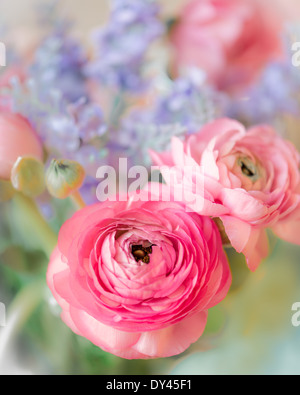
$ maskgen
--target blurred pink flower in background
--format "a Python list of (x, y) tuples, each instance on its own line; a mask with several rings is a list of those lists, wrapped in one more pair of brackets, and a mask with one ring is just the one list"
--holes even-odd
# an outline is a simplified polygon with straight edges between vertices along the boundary
[(0, 101), (0, 111), (7, 112), (11, 112), (13, 99), (12, 98), (6, 89), (10, 89), (12, 86), (12, 80), (17, 79), (20, 83), (24, 83), (26, 79), (26, 75), (25, 68), (21, 67), (17, 65), (12, 65), (12, 66), (5, 68), (3, 72), (0, 75), (0, 88), (1, 92)]
[[(188, 165), (198, 167), (203, 176), (204, 188), (204, 207), (200, 214), (221, 218), (227, 235), (233, 247), (239, 252), (244, 252), (249, 268), (253, 271), (257, 268), (263, 258), (268, 256), (268, 242), (265, 230), (269, 226), (280, 238), (293, 243), (300, 244), (300, 175), (299, 171), (300, 157), (295, 147), (290, 142), (283, 139), (270, 127), (265, 125), (256, 126), (246, 131), (243, 125), (236, 121), (228, 119), (220, 119), (203, 127), (198, 133), (187, 138), (185, 142), (181, 142), (178, 138), (173, 138), (171, 152), (160, 154), (152, 152), (152, 157), (157, 165), (177, 166), (177, 170)], [(172, 190), (179, 185), (170, 185)], [(195, 182), (191, 176), (191, 183)]]
[(21, 83), (25, 81), (26, 77), (25, 69), (19, 66), (15, 65), (5, 69), (5, 71), (1, 74), (0, 75), (0, 89), (8, 87), (10, 87), (12, 78), (17, 78)]
[(6, 180), (10, 179), (11, 174), (11, 170), (16, 161), (20, 157), (32, 157), (41, 160), (43, 159), (43, 150), (42, 145), (38, 137), (27, 121), (22, 117), (20, 115), (4, 112), (2, 107), (0, 114), (0, 179), (4, 179)]
[(281, 42), (282, 22), (276, 9), (276, 5), (256, 0), (191, 0), (183, 9), (171, 31), (170, 38), (174, 51), (174, 56), (172, 68), (175, 73), (179, 73), (182, 67), (196, 66), (204, 70), (207, 74), (209, 82), (213, 84), (219, 89), (234, 93), (243, 89), (256, 80), (268, 62), (275, 58), (282, 56), (282, 46)]
[[(132, 201), (132, 196), (128, 201), (100, 203), (86, 208), (78, 212), (64, 224), (60, 232), (58, 246), (53, 254), (49, 265), (47, 277), (49, 287), (63, 310), (62, 319), (76, 333), (85, 337), (104, 350), (127, 359), (167, 357), (181, 353), (200, 337), (205, 327), (207, 318), (207, 310), (221, 301), (226, 295), (231, 284), (231, 274), (217, 227), (210, 218), (187, 212), (181, 203)], [(148, 191), (140, 193), (144, 201), (148, 198)]]

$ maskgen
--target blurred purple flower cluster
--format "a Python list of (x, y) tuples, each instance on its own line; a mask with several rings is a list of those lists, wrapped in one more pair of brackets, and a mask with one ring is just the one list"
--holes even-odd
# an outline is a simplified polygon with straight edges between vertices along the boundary
[[(83, 45), (72, 37), (70, 23), (59, 15), (56, 1), (42, 8), (42, 23), (50, 29), (36, 50), (26, 73), (26, 82), (14, 80), (11, 91), (14, 111), (28, 119), (41, 138), (49, 158), (56, 157), (76, 160), (85, 167), (89, 179), (86, 184), (95, 184), (97, 168), (105, 162), (115, 164), (120, 157), (127, 157), (132, 163), (149, 166), (151, 163), (149, 149), (159, 152), (167, 150), (173, 135), (180, 138), (199, 131), (203, 125), (219, 117), (228, 116), (250, 124), (261, 122), (274, 123), (277, 117), (285, 113), (297, 115), (299, 105), (297, 96), (300, 86), (299, 71), (286, 61), (268, 64), (260, 80), (239, 96), (232, 97), (226, 92), (222, 92), (208, 83), (207, 74), (199, 68), (185, 67), (177, 77), (171, 74), (172, 65), (165, 41), (159, 39), (167, 30), (167, 22), (161, 17), (158, 2), (154, 0), (112, 0), (110, 18), (106, 25), (98, 29), (95, 35), (95, 53), (89, 57)], [(156, 59), (151, 59), (151, 47), (157, 41)]]
[(113, 133), (113, 140), (119, 142), (113, 146), (118, 147), (124, 156), (131, 158), (132, 162), (147, 165), (151, 163), (149, 152), (150, 149), (157, 151), (163, 151), (167, 149), (170, 143), (172, 136), (183, 137), (188, 134), (197, 132), (206, 123), (214, 119), (221, 114), (226, 101), (222, 94), (215, 91), (206, 86), (203, 73), (193, 70), (190, 75), (173, 80), (168, 79), (164, 80), (165, 90), (156, 95), (154, 101), (148, 107), (141, 109), (136, 109), (123, 118), (120, 126), (116, 133)]
[(96, 58), (90, 62), (86, 68), (86, 72), (88, 76), (99, 80), (102, 84), (117, 88), (122, 91), (139, 92), (143, 90), (147, 84), (143, 74), (145, 61), (145, 54), (154, 40), (164, 33), (164, 26), (159, 19), (158, 14), (159, 8), (154, 0), (113, 0), (110, 20), (106, 26), (97, 31), (94, 38), (96, 49)]
[(238, 100), (231, 101), (228, 111), (228, 115), (234, 118), (238, 118), (250, 124), (266, 122), (272, 124), (283, 114), (289, 114), (295, 116), (299, 115), (299, 102), (300, 80), (300, 74), (298, 69), (289, 64), (281, 62), (277, 62), (269, 65), (264, 72), (259, 82), (251, 87), (249, 91), (243, 97)]
[(209, 87), (206, 83), (204, 75), (200, 72), (192, 69), (190, 74), (170, 82), (170, 87), (165, 95), (159, 96), (154, 109), (153, 118), (156, 123), (165, 124), (178, 124), (185, 128), (188, 134), (198, 132), (203, 125), (219, 116), (222, 112), (225, 102), (225, 96)]
[(78, 42), (71, 38), (65, 29), (59, 29), (44, 40), (36, 51), (33, 63), (29, 71), (29, 76), (34, 79), (41, 93), (47, 96), (49, 89), (61, 92), (66, 100), (73, 102), (81, 98), (87, 96), (87, 91), (83, 69), (87, 61), (87, 58), (83, 49)]
[(54, 90), (49, 92), (47, 96), (47, 101), (44, 101), (44, 97), (40, 95), (39, 85), (33, 80), (28, 80), (25, 89), (16, 80), (13, 84), (14, 111), (24, 116), (31, 124), (41, 138), (48, 152), (49, 157), (56, 157), (76, 160), (84, 166), (88, 175), (94, 175), (97, 168), (101, 163), (106, 154), (106, 149), (104, 148), (101, 140), (107, 130), (103, 114), (99, 106), (93, 103), (89, 103), (83, 98), (74, 103), (70, 103), (65, 100), (62, 93)]

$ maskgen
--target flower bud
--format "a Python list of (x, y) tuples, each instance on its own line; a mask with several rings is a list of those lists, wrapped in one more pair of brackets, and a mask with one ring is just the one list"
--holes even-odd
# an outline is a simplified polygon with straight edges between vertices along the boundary
[(10, 181), (0, 180), (0, 202), (4, 202), (10, 200), (13, 196), (15, 192), (15, 191)]
[(35, 197), (41, 195), (45, 189), (45, 183), (44, 166), (42, 162), (34, 158), (19, 157), (13, 167), (11, 173), (11, 181), (14, 188), (19, 191), (30, 197)]
[(53, 196), (59, 199), (65, 199), (71, 195), (75, 192), (82, 186), (85, 176), (85, 170), (78, 162), (69, 160), (53, 160), (50, 165), (47, 171), (46, 176), (46, 183), (49, 193)]

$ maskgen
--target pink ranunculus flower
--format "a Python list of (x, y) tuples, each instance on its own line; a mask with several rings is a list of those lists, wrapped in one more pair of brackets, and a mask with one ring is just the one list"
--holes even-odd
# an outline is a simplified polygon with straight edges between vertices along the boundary
[[(231, 275), (218, 230), (213, 221), (209, 218), (186, 212), (182, 203), (154, 201), (137, 201), (130, 197), (128, 201), (107, 202), (89, 206), (78, 212), (64, 224), (60, 232), (58, 245), (51, 258), (47, 275), (48, 284), (54, 296), (62, 308), (62, 319), (75, 333), (86, 338), (104, 350), (120, 357), (128, 359), (144, 359), (172, 356), (181, 353), (200, 337), (205, 327), (207, 319), (207, 310), (221, 301), (227, 293), (231, 284)], [(148, 192), (142, 191), (142, 200), (148, 199)]]
[(282, 23), (279, 12), (275, 11), (276, 5), (267, 5), (265, 1), (251, 0), (191, 0), (185, 7), (171, 31), (170, 38), (173, 49), (173, 71), (177, 74), (181, 68), (196, 66), (207, 72), (208, 81), (219, 89), (234, 93), (240, 91), (256, 80), (268, 62), (283, 55), (281, 40)]
[[(189, 136), (183, 143), (178, 138), (173, 138), (172, 151), (160, 154), (152, 152), (152, 158), (157, 165), (171, 167), (179, 169), (192, 164), (202, 175), (202, 181), (204, 186), (202, 214), (220, 218), (224, 226), (226, 234), (234, 248), (245, 255), (249, 268), (254, 271), (262, 260), (268, 255), (268, 242), (266, 234), (266, 228), (271, 228), (280, 238), (293, 243), (300, 244), (300, 175), (299, 170), (300, 156), (295, 147), (289, 142), (280, 137), (271, 127), (264, 125), (255, 126), (247, 131), (239, 122), (229, 119), (219, 119), (205, 126), (197, 134)], [(170, 186), (172, 190), (181, 186), (176, 184)], [(192, 184), (195, 177), (186, 178)], [(191, 190), (195, 190), (192, 185), (188, 185)]]
[(0, 111), (0, 179), (4, 179), (6, 180), (10, 179), (11, 170), (16, 161), (20, 157), (33, 157), (40, 160), (43, 160), (43, 150), (41, 142), (35, 132), (24, 118), (17, 114), (12, 114), (8, 112), (4, 112)]

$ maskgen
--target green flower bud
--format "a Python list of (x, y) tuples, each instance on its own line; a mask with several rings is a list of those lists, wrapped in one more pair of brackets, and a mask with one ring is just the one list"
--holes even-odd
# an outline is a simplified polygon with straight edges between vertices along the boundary
[(53, 160), (50, 165), (46, 173), (46, 183), (49, 193), (53, 196), (59, 199), (65, 199), (71, 195), (75, 192), (82, 186), (85, 176), (85, 171), (83, 167), (77, 162), (69, 160)]
[(29, 197), (35, 197), (40, 195), (44, 192), (45, 188), (45, 183), (44, 166), (42, 162), (34, 158), (19, 157), (15, 163), (12, 169), (11, 174), (11, 182), (13, 186), (16, 190), (21, 192)]

